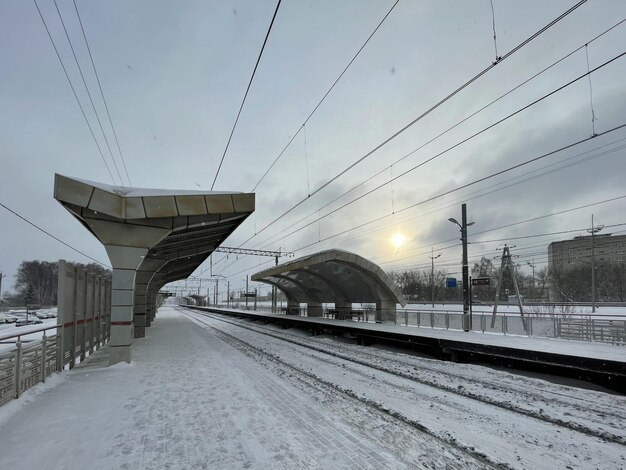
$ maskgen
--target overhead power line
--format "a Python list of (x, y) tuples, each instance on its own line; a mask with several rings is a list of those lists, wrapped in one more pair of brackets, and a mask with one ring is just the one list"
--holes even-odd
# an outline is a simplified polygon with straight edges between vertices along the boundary
[(76, 0), (73, 0), (73, 2), (76, 13), (81, 29), (85, 44), (87, 48), (94, 73), (105, 108), (107, 115), (115, 140), (116, 144), (124, 169), (126, 177), (130, 187), (132, 185), (125, 162), (125, 161), (119, 142), (115, 128), (113, 124), (106, 98), (105, 97), (100, 80), (86, 35), (83, 25), (82, 20), (77, 7)]
[(318, 212), (330, 206), (342, 198), (376, 178), (415, 153), (442, 137), (509, 95), (578, 52), (608, 33), (625, 22), (626, 18), (622, 20), (610, 27), (541, 70), (491, 101), (422, 144), (417, 147), (389, 165), (383, 168), (373, 175), (369, 177), (345, 191), (326, 203), (291, 224), (292, 227), (314, 215)]
[[(298, 247), (293, 251), (299, 251), (329, 240), (336, 237), (372, 224), (380, 221), (389, 217), (397, 215), (399, 213), (424, 203), (442, 196), (441, 194), (425, 201), (403, 208), (393, 214), (386, 214), (375, 218), (337, 233), (328, 236), (323, 239)], [(594, 138), (594, 136), (592, 136), (575, 143), (532, 159), (517, 165), (498, 173), (499, 174), (510, 170), (545, 157), (557, 152), (561, 151), (590, 140)], [(623, 141), (625, 139), (619, 139), (619, 140), (598, 147), (589, 151), (583, 152), (575, 156), (581, 156), (590, 152), (590, 151), (602, 149), (610, 145)], [(464, 188), (483, 180), (491, 177), (494, 175), (490, 175), (463, 186), (443, 194), (448, 194)], [(608, 150), (600, 154), (585, 158), (587, 160), (598, 157), (616, 150), (623, 148), (624, 147), (619, 147), (616, 149)], [(622, 125), (606, 132), (612, 132), (618, 129), (626, 127), (626, 123)], [(617, 198), (599, 202), (599, 204), (623, 198), (621, 196)], [(236, 259), (235, 261), (222, 269), (222, 271), (226, 270), (236, 262)], [(564, 167), (572, 166), (575, 163), (570, 163)], [(554, 164), (545, 166), (544, 169), (554, 165)], [(584, 207), (589, 207), (587, 206), (583, 206), (576, 208), (574, 210)], [(562, 163), (570, 159), (564, 159), (561, 163)], [(489, 192), (491, 193), (497, 191), (497, 189)], [(448, 208), (452, 205), (442, 207), (444, 208)], [(448, 242), (453, 240), (446, 240), (443, 242)], [(291, 234), (287, 234), (284, 236), (288, 236)], [(555, 215), (559, 213), (552, 213)], [(488, 192), (483, 195), (489, 194)], [(539, 171), (538, 169), (533, 171)], [(472, 199), (481, 196), (477, 196)], [(429, 212), (431, 213), (437, 210)], [(484, 233), (483, 231), (478, 233)], [(443, 243), (442, 241), (437, 243)]]
[(45, 230), (32, 222), (25, 217), (19, 214), (2, 203), (0, 203), (2, 207), (14, 215), (45, 234), (62, 244), (76, 252), (97, 263), (107, 268), (111, 268), (111, 266), (107, 265), (77, 249), (72, 246), (64, 241)]
[(97, 121), (108, 149), (121, 185), (123, 186), (124, 184), (108, 140), (95, 105), (78, 59), (67, 29), (56, 0), (53, 0), (55, 6), (69, 45), (83, 83), (88, 97)]
[[(454, 201), (425, 212), (421, 212), (401, 220), (365, 231), (361, 230), (358, 234), (343, 240), (344, 241), (364, 236), (374, 232), (385, 230), (394, 225), (411, 220), (417, 217), (421, 217), (454, 207), (460, 202), (466, 202), (487, 196), (494, 193), (558, 171), (602, 157), (614, 152), (626, 148), (625, 144), (587, 157), (581, 160), (564, 164), (562, 164), (570, 160), (625, 140), (625, 138), (595, 148), (591, 150), (574, 155), (558, 162), (547, 165), (539, 169), (533, 170), (523, 174), (466, 194), (458, 197)], [(322, 243), (343, 234), (357, 229), (351, 228), (346, 231), (331, 235), (317, 242), (307, 245), (307, 247)], [(561, 164), (563, 165), (547, 170), (546, 169)], [(533, 173), (534, 175), (522, 178)], [(364, 225), (368, 225), (372, 223), (371, 221)], [(488, 191), (484, 190), (492, 189)]]
[(33, 0), (43, 24), (57, 56), (76, 101), (94, 142), (110, 177), (114, 185), (116, 184), (115, 180), (97, 140), (81, 103), (62, 59), (45, 20), (39, 7), (36, 0)]
[(501, 60), (495, 63), (492, 63), (446, 96), (375, 147), (364, 155), (317, 188), (308, 196), (295, 204), (263, 227), (255, 234), (242, 243), (243, 245), (291, 212), (332, 183), (369, 157), (381, 148), (393, 140), (422, 119), (487, 73), (498, 64), (507, 59), (513, 55), (525, 46), (588, 1), (586, 0), (581, 0), (573, 6), (526, 39), (502, 56)]
[[(608, 65), (626, 55), (626, 51), (607, 61), (588, 72), (584, 73), (572, 80), (528, 104), (499, 120), (460, 141), (431, 157), (373, 188), (338, 207), (320, 216), (316, 219), (290, 232), (286, 236), (292, 235), (317, 222), (333, 214), (358, 201), (389, 184), (395, 180), (400, 178), (469, 141), (533, 106), (582, 79), (588, 75)], [(473, 182), (425, 200), (418, 204), (421, 204), (483, 181), (544, 158), (551, 155), (575, 146), (594, 138), (619, 129), (626, 126), (625, 124), (602, 133), (595, 133), (590, 137), (548, 153), (480, 179)], [(415, 205), (395, 211), (395, 213), (401, 212)], [(253, 239), (254, 235), (247, 240)]]
[(214, 179), (211, 188), (213, 190), (218, 177), (227, 152), (240, 116), (244, 105), (253, 80), (264, 50), (281, 3), (281, 0), (278, 0), (276, 8), (267, 32), (261, 49), (255, 65), (246, 90), (238, 112), (221, 159)]
[(293, 135), (253, 188), (250, 192), (254, 192), (281, 157), (294, 140), (305, 127), (308, 122), (328, 96), (343, 76), (360, 54), (388, 17), (400, 1), (396, 0), (394, 4), (391, 7), (356, 53), (348, 63), (340, 74), (309, 114), (302, 124)]

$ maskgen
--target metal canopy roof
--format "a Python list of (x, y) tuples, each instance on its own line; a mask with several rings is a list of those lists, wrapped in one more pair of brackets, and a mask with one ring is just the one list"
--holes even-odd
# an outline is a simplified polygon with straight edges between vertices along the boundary
[(151, 271), (156, 273), (154, 280), (169, 282), (186, 278), (255, 210), (255, 195), (251, 193), (182, 191), (120, 187), (66, 177), (56, 174), (55, 179), (54, 197), (105, 245), (148, 248), (148, 252), (137, 271)]
[(344, 302), (352, 303), (365, 302), (391, 301), (406, 306), (406, 301), (400, 290), (380, 267), (359, 255), (342, 250), (327, 250), (297, 259), (254, 274), (251, 280), (263, 282), (274, 285), (284, 292), (289, 300), (304, 303), (317, 302), (321, 303)]

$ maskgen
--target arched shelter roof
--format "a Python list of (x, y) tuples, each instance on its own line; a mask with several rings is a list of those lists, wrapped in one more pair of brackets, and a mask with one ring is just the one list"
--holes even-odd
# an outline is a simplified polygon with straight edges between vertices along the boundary
[[(171, 190), (122, 187), (68, 177), (56, 174), (55, 178), (54, 197), (96, 237), (104, 244), (114, 267), (124, 264), (124, 257), (130, 258), (133, 249), (149, 249), (139, 265), (132, 267), (140, 271), (159, 273), (159, 280), (169, 282), (186, 278), (255, 210), (255, 197), (253, 193)], [(125, 250), (108, 250), (111, 246), (127, 248)]]
[(367, 302), (389, 301), (406, 305), (406, 301), (400, 290), (380, 267), (368, 260), (351, 252), (336, 249), (323, 251), (281, 264), (266, 270), (260, 271), (252, 276), (253, 281), (263, 282), (274, 285), (284, 292), (289, 300), (305, 303), (313, 302), (330, 303), (339, 301), (352, 303)]

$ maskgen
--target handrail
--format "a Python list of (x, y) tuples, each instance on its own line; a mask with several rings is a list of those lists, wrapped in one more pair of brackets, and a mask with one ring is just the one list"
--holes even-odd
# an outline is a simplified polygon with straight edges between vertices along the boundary
[[(526, 309), (523, 314), (530, 316), (536, 316), (557, 317), (561, 316), (568, 317), (613, 317), (623, 319), (626, 317), (626, 313), (610, 313), (596, 312), (595, 314), (587, 313), (561, 312), (534, 312)], [(398, 308), (396, 312), (419, 313), (440, 313), (463, 314), (463, 311), (457, 310), (451, 310), (447, 309), (443, 310), (435, 309), (414, 309)], [(491, 310), (477, 310), (475, 306), (472, 314), (481, 314), (492, 315), (493, 311)], [(499, 311), (497, 315), (499, 316), (503, 315), (512, 316), (519, 315), (519, 311), (514, 311), (510, 312), (504, 311)]]
[(21, 336), (27, 336), (27, 335), (35, 333), (52, 329), (62, 328), (64, 326), (61, 324), (56, 324), (58, 325), (34, 329), (36, 330), (31, 330), (17, 334), (10, 335), (8, 336), (4, 336), (0, 337), (0, 342), (13, 338), (18, 338), (18, 342)]

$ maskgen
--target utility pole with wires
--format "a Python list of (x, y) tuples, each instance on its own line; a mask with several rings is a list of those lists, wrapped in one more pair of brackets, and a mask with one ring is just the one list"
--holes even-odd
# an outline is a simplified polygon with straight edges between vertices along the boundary
[(605, 225), (600, 225), (594, 226), (594, 217), (592, 213), (591, 220), (591, 228), (586, 230), (591, 234), (591, 269), (592, 291), (592, 313), (595, 313), (596, 309), (595, 280), (595, 234), (603, 229)]
[(0, 303), (2, 299), (2, 279), (7, 275), (2, 272), (0, 272)]
[(510, 270), (516, 296), (516, 298), (525, 332), (526, 330), (526, 321), (524, 315), (521, 297), (515, 273), (515, 267), (512, 261), (512, 257), (509, 246), (505, 244), (503, 250), (501, 258), (501, 267), (496, 290), (496, 294), (491, 325), (491, 329), (495, 327), (496, 316), (500, 292), (504, 273), (506, 269)]
[(429, 257), (431, 260), (431, 295), (432, 307), (434, 308), (435, 293), (434, 280), (434, 259), (435, 259), (439, 258), (442, 254), (440, 253), (436, 256), (434, 256), (434, 249), (435, 248), (431, 247), (431, 256)]

